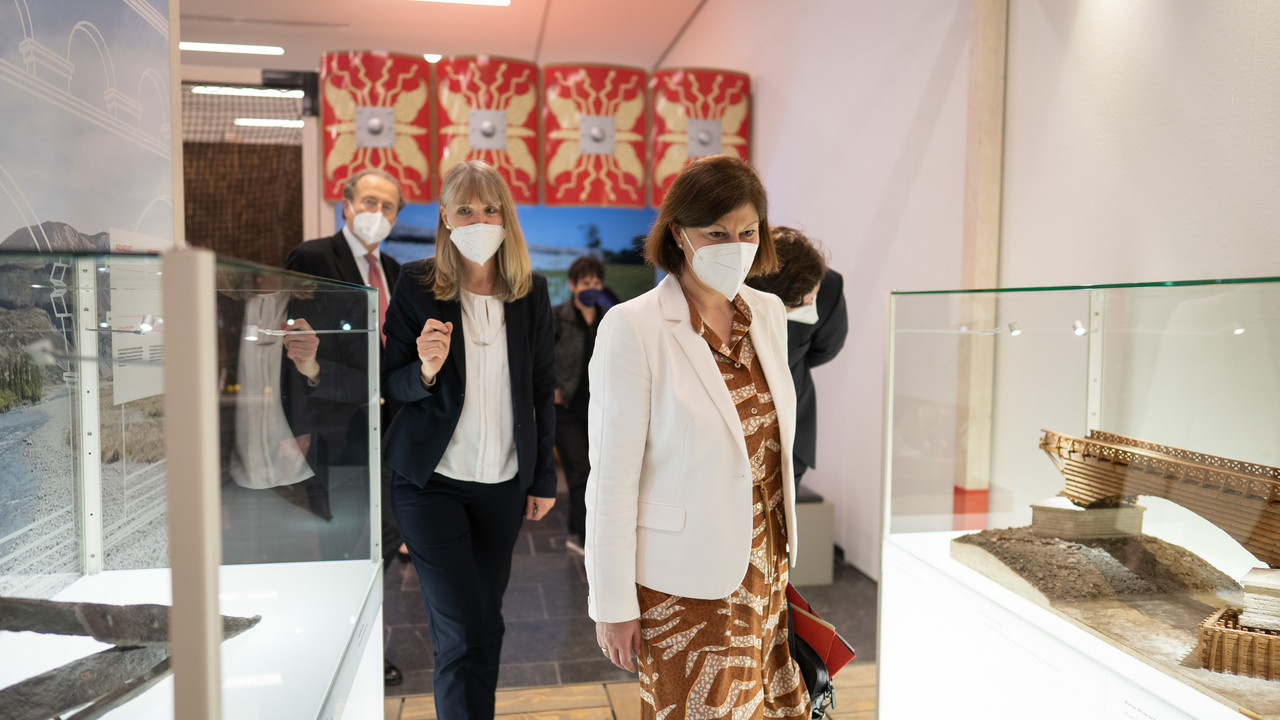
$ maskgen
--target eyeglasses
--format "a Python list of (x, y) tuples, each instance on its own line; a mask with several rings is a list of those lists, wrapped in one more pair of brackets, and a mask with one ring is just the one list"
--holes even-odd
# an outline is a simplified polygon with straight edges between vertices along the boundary
[(380, 212), (384, 214), (395, 215), (398, 209), (396, 204), (391, 202), (380, 202), (377, 198), (370, 196), (366, 196), (358, 201), (358, 205), (366, 212)]

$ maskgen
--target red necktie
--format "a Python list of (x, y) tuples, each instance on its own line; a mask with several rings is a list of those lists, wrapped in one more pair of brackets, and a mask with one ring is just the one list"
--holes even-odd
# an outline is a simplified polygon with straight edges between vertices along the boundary
[(372, 252), (365, 256), (369, 266), (368, 273), (369, 285), (378, 292), (378, 326), (382, 343), (385, 345), (385, 335), (383, 328), (388, 302), (388, 292), (384, 284), (382, 275), (377, 258)]

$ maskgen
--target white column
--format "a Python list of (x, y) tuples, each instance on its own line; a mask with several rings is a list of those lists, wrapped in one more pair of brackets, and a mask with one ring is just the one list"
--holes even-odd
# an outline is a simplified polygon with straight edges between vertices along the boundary
[(168, 514), (173, 603), (170, 622), (173, 655), (175, 716), (184, 720), (219, 720), (221, 716), (220, 648), (222, 632), (218, 601), (218, 573), (221, 561), (215, 284), (215, 255), (209, 250), (188, 247), (171, 250), (163, 255), (163, 302), (165, 342), (165, 399)]

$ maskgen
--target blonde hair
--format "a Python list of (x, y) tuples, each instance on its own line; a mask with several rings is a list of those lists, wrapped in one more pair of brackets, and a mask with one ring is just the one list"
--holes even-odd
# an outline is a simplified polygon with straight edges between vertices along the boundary
[(435, 299), (449, 301), (458, 299), (465, 269), (461, 255), (451, 240), (451, 232), (443, 219), (450, 206), (477, 198), (483, 203), (497, 206), (501, 211), (505, 238), (494, 256), (497, 272), (494, 295), (506, 303), (524, 297), (530, 291), (532, 283), (532, 269), (524, 237), (519, 225), (512, 196), (506, 183), (493, 167), (481, 161), (472, 160), (458, 164), (449, 171), (442, 184), (440, 200), (440, 213), (436, 238), (436, 250), (432, 282)]

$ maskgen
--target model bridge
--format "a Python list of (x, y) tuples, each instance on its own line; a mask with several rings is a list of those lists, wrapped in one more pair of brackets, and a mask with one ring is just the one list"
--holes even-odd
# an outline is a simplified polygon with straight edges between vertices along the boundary
[(1280, 567), (1280, 468), (1243, 462), (1155, 444), (1095, 430), (1085, 440), (1045, 430), (1040, 445), (1062, 473), (1067, 484), (1061, 494), (1082, 508), (1109, 505), (1141, 495), (1159, 496), (1182, 506), (1222, 529), (1262, 562), (1273, 568)]

